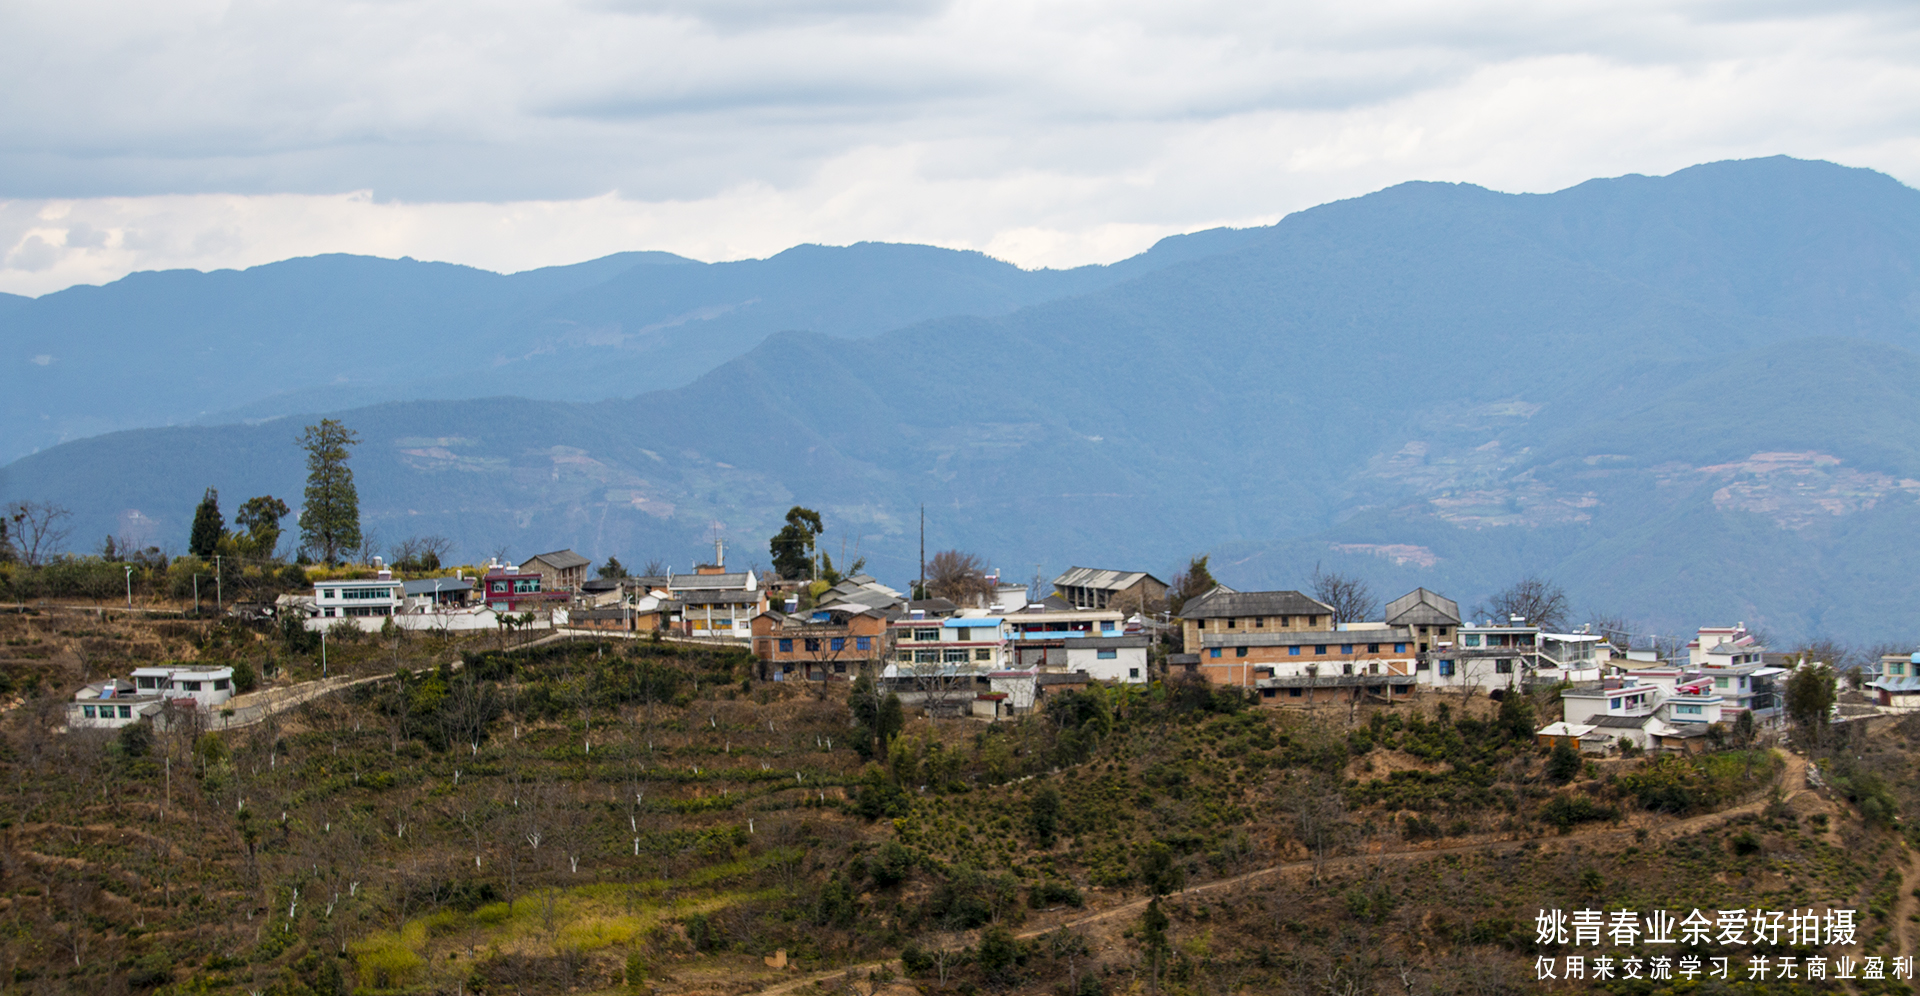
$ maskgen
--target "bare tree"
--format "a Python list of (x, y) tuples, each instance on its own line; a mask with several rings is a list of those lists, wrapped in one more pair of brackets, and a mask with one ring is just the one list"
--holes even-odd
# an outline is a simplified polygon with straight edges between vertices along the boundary
[(1379, 602), (1366, 582), (1354, 576), (1338, 572), (1327, 572), (1317, 563), (1308, 581), (1314, 598), (1332, 608), (1336, 623), (1354, 622), (1367, 620), (1379, 611)]
[(69, 536), (70, 528), (65, 524), (73, 517), (70, 509), (50, 503), (22, 500), (6, 505), (4, 512), (7, 522), (0, 539), (9, 540), (19, 556), (29, 567), (37, 567), (59, 550)]
[(945, 598), (961, 606), (969, 605), (976, 596), (985, 597), (992, 594), (992, 584), (987, 578), (982, 560), (976, 555), (955, 550), (947, 550), (935, 554), (927, 564), (927, 586), (929, 594), (935, 597)]
[(1283, 794), (1282, 805), (1294, 822), (1296, 835), (1312, 856), (1315, 882), (1319, 880), (1329, 854), (1344, 841), (1351, 825), (1346, 812), (1343, 795), (1332, 780), (1317, 772), (1307, 772), (1294, 779)]
[(1600, 636), (1617, 650), (1624, 652), (1631, 649), (1632, 638), (1641, 627), (1636, 622), (1621, 614), (1602, 612), (1590, 613), (1587, 623), (1593, 634)]
[(1566, 623), (1569, 612), (1568, 598), (1559, 584), (1531, 574), (1490, 597), (1483, 610), (1496, 625), (1504, 625), (1516, 617), (1544, 631), (1562, 631)]
[(391, 563), (396, 570), (418, 572), (438, 570), (452, 556), (453, 543), (448, 537), (437, 535), (408, 537), (393, 546), (389, 552)]

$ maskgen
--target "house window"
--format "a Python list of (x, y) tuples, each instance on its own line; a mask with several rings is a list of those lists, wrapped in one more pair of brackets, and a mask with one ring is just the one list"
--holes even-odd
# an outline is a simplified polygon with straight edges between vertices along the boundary
[(1418, 635), (1428, 635), (1428, 627), (1423, 625), (1418, 627)]
[(808, 652), (818, 652), (821, 648), (820, 640), (817, 638), (804, 638), (804, 649)]
[(1684, 715), (1698, 715), (1702, 713), (1702, 706), (1696, 705), (1678, 705), (1677, 712)]
[(1265, 622), (1265, 617), (1256, 617), (1254, 621), (1255, 628), (1264, 628)]
[(1435, 634), (1440, 637), (1446, 637), (1449, 633), (1449, 626), (1439, 626), (1435, 628)]
[(1438, 675), (1444, 677), (1452, 677), (1455, 673), (1455, 663), (1453, 660), (1443, 659), (1438, 662)]
[(992, 660), (992, 651), (987, 648), (977, 648), (974, 652), (974, 658), (976, 661), (989, 662)]
[(845, 650), (845, 638), (841, 637), (830, 638), (830, 649), (835, 652), (840, 652)]
[[(330, 607), (324, 607), (322, 613), (323, 617), (332, 618), (335, 614), (334, 608)], [(498, 609), (500, 606), (496, 606)]]
[(1237, 619), (1229, 618), (1226, 621), (1226, 629), (1232, 629), (1236, 628)]
[(1729, 679), (1725, 677), (1719, 677), (1715, 679), (1715, 687), (1721, 689), (1729, 688)]
[(1281, 628), (1289, 628), (1291, 617), (1285, 616), (1279, 617)]
[(968, 651), (964, 649), (943, 650), (943, 663), (966, 663), (969, 657)]
[(1394, 653), (1404, 653), (1406, 650), (1406, 643), (1394, 643)]
[(872, 638), (867, 636), (859, 636), (855, 638), (856, 642), (856, 650), (861, 651), (871, 651)]
[(1300, 687), (1288, 688), (1288, 693), (1289, 697), (1297, 698), (1302, 697), (1303, 691)]
[(96, 711), (96, 707), (91, 705), (82, 706), (83, 717), (90, 719), (97, 718)]
[(216, 690), (227, 690), (230, 686), (229, 679), (215, 679), (213, 682), (213, 688)]
[(939, 629), (914, 629), (912, 638), (917, 641), (926, 642), (938, 641), (939, 637)]
[(1341, 654), (1350, 654), (1354, 653), (1354, 644), (1342, 644)]
[(1288, 652), (1289, 656), (1297, 656), (1301, 654), (1301, 647), (1296, 645), (1288, 647)]
[(1610, 708), (1615, 710), (1622, 708), (1622, 699), (1618, 698), (1614, 698), (1610, 700)]
[(1503, 674), (1511, 674), (1513, 670), (1513, 663), (1512, 659), (1497, 659), (1495, 665), (1496, 673)]
[(1210, 658), (1218, 658), (1222, 656), (1221, 648), (1210, 648), (1209, 653)]
[(1111, 631), (1115, 629), (1116, 625), (1115, 621), (1111, 620), (1102, 620), (1100, 627), (1102, 631)]
[(1109, 649), (1097, 650), (1096, 659), (1106, 660), (1117, 659), (1117, 650)]
[(914, 651), (913, 659), (916, 664), (930, 664), (939, 662), (939, 651), (929, 650)]
[(1368, 653), (1380, 653), (1380, 644), (1376, 643), (1370, 643), (1368, 646)]
[(197, 692), (201, 690), (201, 682), (197, 681), (179, 682), (179, 687), (183, 690), (191, 692)]
[(1352, 675), (1354, 672), (1353, 665), (1351, 662), (1343, 664), (1342, 673), (1345, 675)]
[(779, 651), (785, 653), (789, 653), (793, 651), (793, 638), (781, 638), (779, 641)]
[(1315, 655), (1324, 655), (1327, 651), (1327, 645), (1315, 645)]
[(1129, 679), (1138, 679), (1140, 675), (1139, 668), (1129, 668)]
[(119, 705), (118, 710), (119, 718), (123, 718), (128, 719), (132, 718), (132, 707), (128, 705)]
[(1235, 647), (1235, 654), (1236, 658), (1242, 658), (1247, 656), (1248, 648), (1244, 646)]
[(139, 688), (146, 689), (154, 689), (158, 688), (157, 679), (153, 677), (141, 676), (136, 678), (136, 683)]
[(1481, 637), (1477, 634), (1467, 634), (1462, 637), (1461, 642), (1464, 647), (1477, 647), (1481, 646)]

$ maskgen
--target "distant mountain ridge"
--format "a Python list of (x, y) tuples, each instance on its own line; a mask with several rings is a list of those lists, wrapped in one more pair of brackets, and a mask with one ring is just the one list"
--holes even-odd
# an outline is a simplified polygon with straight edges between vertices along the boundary
[(1222, 229), (1164, 240), (1147, 252), (1113, 265), (1030, 272), (977, 253), (910, 245), (799, 246), (766, 259), (707, 264), (659, 252), (622, 253), (582, 263), (503, 275), (451, 264), (332, 255), (289, 260), (243, 270), (140, 272), (106, 285), (0, 302), (0, 323), (15, 354), (0, 381), (0, 417), (17, 430), (0, 444), (2, 460), (62, 441), (122, 428), (203, 421), (216, 423), (414, 398), (466, 398), (505, 395), (588, 402), (685, 384), (778, 331), (807, 330), (858, 337), (949, 314), (997, 314), (1040, 301), (1087, 292), (1165, 265), (1233, 247), (1260, 234)]
[[(1550, 195), (1505, 195), (1466, 185), (1414, 183), (1301, 212), (1230, 246), (999, 315), (935, 318), (858, 341), (815, 332), (778, 333), (681, 388), (585, 405), (508, 399), (386, 404), (340, 414), (367, 439), (357, 458), (369, 523), (388, 537), (444, 531), (470, 552), (572, 546), (593, 556), (693, 558), (718, 522), (743, 560), (758, 558), (788, 504), (805, 503), (826, 513), (829, 550), (863, 553), (880, 576), (903, 582), (914, 568), (918, 506), (927, 505), (930, 547), (973, 549), (1018, 577), (1071, 564), (1168, 570), (1190, 553), (1213, 550), (1216, 575), (1239, 588), (1299, 585), (1316, 562), (1364, 574), (1388, 596), (1421, 583), (1471, 606), (1516, 575), (1538, 572), (1561, 580), (1583, 608), (1638, 615), (1650, 633), (1741, 619), (1785, 637), (1914, 638), (1905, 608), (1920, 592), (1907, 538), (1920, 523), (1920, 310), (1920, 194), (1872, 171), (1781, 158), (1703, 165), (1666, 177), (1594, 181)], [(260, 425), (146, 430), (69, 443), (8, 465), (0, 493), (69, 503), (96, 532), (139, 520), (180, 536), (200, 490), (297, 495), (301, 473), (292, 420)]]

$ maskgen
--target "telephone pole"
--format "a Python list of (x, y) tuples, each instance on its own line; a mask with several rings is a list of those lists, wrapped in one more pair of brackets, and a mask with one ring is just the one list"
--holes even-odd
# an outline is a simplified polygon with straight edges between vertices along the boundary
[(920, 508), (919, 574), (917, 586), (917, 595), (921, 598), (926, 598), (925, 579), (926, 556), (925, 551), (925, 507), (923, 503)]

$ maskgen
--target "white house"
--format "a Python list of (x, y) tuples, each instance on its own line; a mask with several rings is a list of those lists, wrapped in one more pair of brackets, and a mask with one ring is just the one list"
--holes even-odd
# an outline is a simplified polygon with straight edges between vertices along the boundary
[(180, 664), (136, 668), (131, 674), (138, 694), (154, 694), (179, 706), (185, 700), (191, 700), (196, 708), (212, 709), (225, 703), (235, 695), (232, 685), (233, 671), (231, 667), (196, 666)]
[(392, 617), (403, 612), (407, 599), (404, 582), (393, 579), (391, 571), (381, 566), (374, 579), (315, 581), (314, 608), (317, 619)]
[(1145, 683), (1148, 679), (1148, 650), (1151, 639), (1145, 636), (1092, 636), (1063, 641), (1067, 671), (1084, 671), (1095, 680), (1125, 683)]
[(124, 726), (147, 718), (164, 706), (164, 701), (157, 693), (140, 693), (134, 684), (123, 679), (110, 679), (87, 685), (77, 691), (67, 707), (67, 724), (69, 728), (110, 728)]

